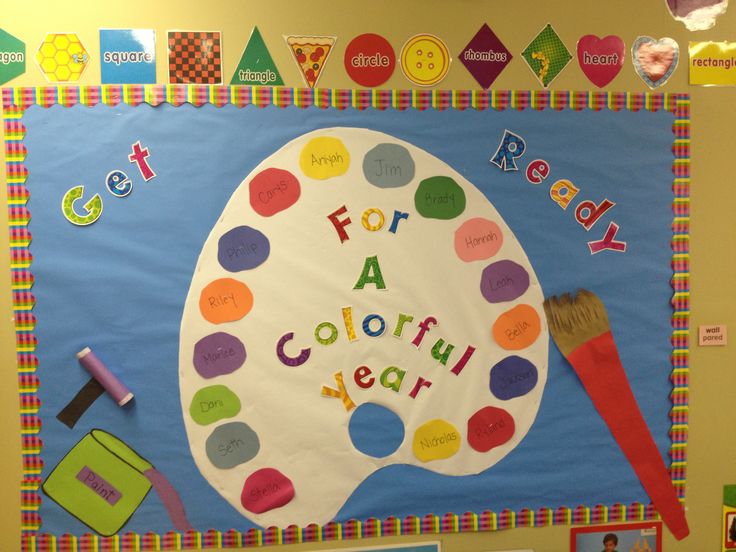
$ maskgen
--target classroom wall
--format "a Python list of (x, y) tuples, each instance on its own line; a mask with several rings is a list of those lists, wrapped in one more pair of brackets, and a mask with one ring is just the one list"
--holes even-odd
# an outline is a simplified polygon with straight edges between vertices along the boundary
[[(499, 2), (494, 0), (418, 1), (374, 0), (370, 2), (312, 0), (304, 2), (236, 0), (178, 1), (111, 0), (103, 2), (81, 0), (73, 3), (45, 1), (3, 3), (0, 27), (27, 43), (27, 72), (5, 86), (41, 85), (46, 84), (32, 57), (47, 32), (76, 32), (93, 56), (99, 52), (98, 28), (153, 28), (157, 31), (158, 83), (167, 83), (165, 33), (168, 28), (219, 30), (223, 32), (224, 76), (228, 83), (254, 25), (258, 26), (287, 86), (302, 86), (301, 78), (280, 37), (285, 33), (324, 34), (338, 36), (336, 50), (320, 81), (320, 87), (352, 88), (353, 84), (341, 66), (342, 54), (350, 38), (365, 32), (376, 32), (386, 37), (398, 51), (409, 36), (425, 31), (443, 37), (454, 57), (486, 21), (516, 57), (493, 84), (497, 89), (540, 89), (539, 83), (521, 59), (520, 52), (548, 21), (573, 53), (577, 39), (585, 34), (620, 35), (629, 48), (637, 36), (673, 37), (682, 49), (679, 68), (661, 91), (689, 93), (692, 97), (691, 282), (691, 365), (690, 426), (686, 502), (692, 536), (678, 543), (665, 530), (664, 549), (672, 552), (718, 550), (720, 545), (722, 485), (736, 482), (736, 442), (730, 431), (736, 384), (736, 357), (732, 346), (700, 348), (696, 343), (697, 327), (702, 324), (724, 324), (736, 329), (736, 239), (730, 211), (736, 200), (732, 175), (736, 93), (733, 88), (688, 86), (687, 47), (689, 40), (736, 40), (736, 7), (732, 6), (711, 31), (689, 32), (669, 15), (664, 0), (604, 2), (593, 0)], [(3, 446), (0, 455), (0, 551), (18, 549), (20, 459), (18, 401), (9, 277), (0, 275), (0, 423)], [(568, 550), (569, 527), (554, 527), (489, 533), (437, 536), (446, 551), (484, 551), (529, 548), (539, 551)], [(586, 90), (592, 87), (573, 60), (553, 83), (553, 89)], [(624, 68), (609, 90), (647, 91), (627, 58)], [(477, 88), (473, 78), (456, 59), (441, 88)], [(79, 84), (100, 84), (100, 69), (95, 56)], [(411, 88), (398, 67), (385, 88)], [(422, 537), (346, 542), (343, 546), (431, 539)], [(314, 550), (335, 547), (329, 544), (289, 545), (288, 550)], [(8, 255), (0, 255), (0, 274), (9, 275)], [(0, 232), (0, 249), (7, 251), (7, 232)], [(0, 185), (0, 201), (5, 201), (5, 187)], [(0, 221), (6, 221), (6, 210), (0, 210)]]

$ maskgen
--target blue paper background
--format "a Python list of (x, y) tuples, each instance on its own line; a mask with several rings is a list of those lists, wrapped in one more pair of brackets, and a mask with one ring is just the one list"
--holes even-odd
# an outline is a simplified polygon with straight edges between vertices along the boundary
[[(547, 296), (586, 287), (603, 297), (623, 362), (644, 415), (666, 460), (669, 443), (671, 249), (672, 115), (666, 112), (518, 111), (347, 111), (266, 107), (118, 106), (29, 108), (25, 114), (29, 200), (38, 342), (44, 476), (83, 435), (96, 426), (116, 434), (154, 464), (177, 487), (195, 529), (245, 530), (253, 526), (220, 497), (200, 475), (190, 455), (180, 410), (178, 384), (178, 331), (184, 301), (199, 251), (232, 192), (257, 164), (296, 136), (322, 127), (350, 126), (377, 129), (417, 145), (452, 166), (478, 187), (498, 209), (527, 252)], [(448, 477), (410, 466), (393, 466), (373, 474), (355, 492), (337, 515), (338, 520), (474, 511), (641, 502), (649, 502), (638, 481), (569, 367), (550, 340), (549, 376), (538, 417), (524, 441), (496, 466), (477, 476)], [(137, 395), (133, 408), (120, 410), (107, 395), (100, 398), (71, 431), (54, 418), (88, 378), (74, 357), (85, 346), (91, 346)], [(88, 228), (75, 227), (62, 217), (59, 204), (65, 191), (84, 183), (87, 198), (98, 192), (105, 202), (102, 218)], [(504, 173), (489, 162), (506, 128), (524, 137), (527, 148), (517, 173)], [(164, 532), (173, 529), (155, 493), (150, 494), (123, 530)], [(81, 534), (89, 530), (44, 496), (42, 532)], [(599, 202), (606, 197), (617, 204), (587, 233), (574, 219), (574, 208), (583, 198)], [(585, 242), (602, 237), (611, 219), (622, 227), (617, 238), (628, 242), (628, 252), (590, 255)], [(566, 212), (548, 197), (549, 184), (563, 177), (581, 189)], [(105, 175), (120, 168), (134, 181), (133, 193), (119, 200), (104, 190)], [(137, 140), (151, 151), (148, 159), (158, 177), (146, 183), (127, 157)], [(545, 183), (528, 184), (522, 170), (537, 157), (548, 161), (553, 171)]]

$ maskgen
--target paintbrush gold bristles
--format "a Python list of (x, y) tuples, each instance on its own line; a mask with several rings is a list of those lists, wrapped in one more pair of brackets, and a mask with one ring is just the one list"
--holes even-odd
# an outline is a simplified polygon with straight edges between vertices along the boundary
[(581, 288), (573, 298), (568, 292), (559, 297), (551, 296), (544, 301), (544, 307), (549, 329), (553, 339), (564, 356), (566, 356), (587, 341), (604, 333), (610, 329), (608, 318), (604, 305), (594, 293)]

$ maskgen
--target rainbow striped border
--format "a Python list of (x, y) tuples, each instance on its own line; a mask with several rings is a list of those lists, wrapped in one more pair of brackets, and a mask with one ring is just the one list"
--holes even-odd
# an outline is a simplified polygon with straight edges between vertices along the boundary
[(651, 504), (623, 504), (550, 508), (530, 510), (434, 515), (419, 517), (355, 520), (302, 527), (258, 529), (154, 534), (125, 533), (109, 537), (87, 534), (81, 536), (40, 534), (40, 488), (42, 468), (38, 387), (34, 307), (30, 244), (27, 179), (22, 113), (31, 106), (115, 105), (170, 104), (258, 106), (288, 106), (362, 110), (491, 109), (575, 110), (646, 111), (666, 110), (673, 113), (673, 158), (672, 289), (672, 368), (670, 473), (680, 501), (684, 501), (687, 455), (689, 380), (689, 254), (690, 100), (687, 94), (583, 91), (407, 90), (366, 90), (298, 89), (273, 87), (156, 85), (107, 85), (103, 86), (3, 88), (2, 92), (13, 303), (15, 322), (23, 464), (21, 488), (21, 520), (23, 552), (141, 552), (167, 550), (217, 549), (342, 540), (385, 536), (492, 531), (513, 528), (651, 520), (659, 517)]

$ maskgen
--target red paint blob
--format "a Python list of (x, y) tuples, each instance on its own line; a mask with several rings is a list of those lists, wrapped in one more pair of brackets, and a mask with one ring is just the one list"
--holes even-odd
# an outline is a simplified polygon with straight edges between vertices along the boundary
[(300, 184), (296, 177), (288, 171), (275, 168), (268, 168), (257, 174), (251, 181), (249, 185), (251, 207), (259, 214), (267, 218), (294, 205), (300, 196)]
[(481, 452), (488, 452), (493, 448), (502, 445), (511, 439), (515, 432), (515, 424), (512, 416), (504, 409), (488, 406), (477, 411), (468, 421), (467, 441), (474, 450)]
[(294, 486), (290, 479), (274, 468), (263, 468), (253, 473), (246, 479), (241, 496), (241, 503), (245, 509), (253, 513), (260, 514), (278, 508), (287, 504), (294, 498), (295, 494)]

